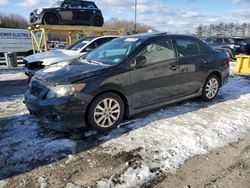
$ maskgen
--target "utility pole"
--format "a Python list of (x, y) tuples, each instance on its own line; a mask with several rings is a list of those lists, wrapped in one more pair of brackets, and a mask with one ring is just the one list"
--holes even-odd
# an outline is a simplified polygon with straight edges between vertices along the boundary
[(134, 28), (134, 32), (137, 33), (137, 0), (135, 0), (135, 19)]

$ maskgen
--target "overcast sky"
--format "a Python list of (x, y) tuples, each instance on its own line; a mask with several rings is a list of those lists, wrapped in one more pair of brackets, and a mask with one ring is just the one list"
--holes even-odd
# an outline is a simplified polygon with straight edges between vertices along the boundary
[[(154, 26), (158, 30), (170, 32), (187, 33), (194, 32), (195, 28), (200, 24), (208, 24), (222, 22), (236, 22), (234, 23), (250, 22), (250, 0), (138, 0), (138, 22), (139, 22)], [(134, 0), (94, 0), (98, 6), (103, 12), (105, 20), (115, 17), (129, 20), (133, 20), (134, 16)], [(48, 6), (52, 4), (53, 0), (0, 0), (0, 13), (17, 13), (22, 15), (27, 18), (28, 18), (31, 11), (37, 7)]]

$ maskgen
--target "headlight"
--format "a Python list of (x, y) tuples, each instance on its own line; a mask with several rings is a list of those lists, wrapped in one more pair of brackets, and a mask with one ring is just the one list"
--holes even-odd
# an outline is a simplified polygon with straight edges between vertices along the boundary
[(74, 84), (70, 85), (58, 85), (54, 87), (50, 87), (50, 91), (47, 94), (46, 98), (49, 99), (58, 98), (66, 96), (70, 96), (81, 92), (86, 86), (86, 84)]
[(36, 14), (38, 14), (38, 15), (42, 13), (43, 9), (41, 8), (40, 8), (36, 10)]

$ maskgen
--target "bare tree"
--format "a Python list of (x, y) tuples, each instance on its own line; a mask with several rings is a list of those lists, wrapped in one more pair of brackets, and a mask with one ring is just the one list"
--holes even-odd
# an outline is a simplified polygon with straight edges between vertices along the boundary
[(235, 23), (227, 23), (229, 24), (224, 23), (220, 22), (222, 23), (214, 24), (210, 24), (209, 26), (203, 25), (199, 25), (196, 30), (196, 35), (201, 38), (208, 37), (217, 36), (236, 37), (250, 37), (250, 23), (241, 23), (243, 24)]
[[(126, 33), (133, 33), (134, 31), (134, 23), (133, 21), (123, 20), (115, 18), (113, 18), (111, 19), (105, 23), (105, 27), (118, 28), (124, 28)], [(146, 32), (148, 32), (148, 30), (156, 30), (151, 26), (150, 26), (143, 24), (138, 24), (137, 27), (137, 32), (141, 33)]]
[(205, 34), (204, 29), (202, 24), (198, 26), (196, 31), (196, 35), (200, 38), (203, 38)]
[(27, 28), (29, 24), (27, 20), (24, 17), (17, 14), (0, 14), (0, 27), (7, 28), (18, 28), (22, 29)]

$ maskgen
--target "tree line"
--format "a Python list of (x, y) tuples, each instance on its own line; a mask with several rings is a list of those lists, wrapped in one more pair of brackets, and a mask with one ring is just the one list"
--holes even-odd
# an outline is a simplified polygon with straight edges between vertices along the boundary
[[(130, 34), (135, 33), (135, 22), (133, 21), (126, 20), (115, 18), (111, 18), (110, 20), (106, 21), (104, 26), (112, 28), (124, 28), (126, 33)], [(154, 27), (145, 24), (139, 23), (137, 23), (136, 26), (136, 33), (144, 33), (150, 31), (148, 30), (152, 30), (155, 31)]]
[(202, 24), (197, 27), (196, 31), (196, 35), (200, 38), (205, 38), (215, 36), (235, 37), (250, 37), (250, 23), (241, 23), (243, 24), (235, 23), (224, 23), (223, 22), (216, 24), (204, 25)]
[(29, 25), (28, 21), (22, 16), (21, 15), (13, 14), (4, 14), (0, 13), (0, 27), (5, 28), (12, 28), (27, 29), (27, 28)]

